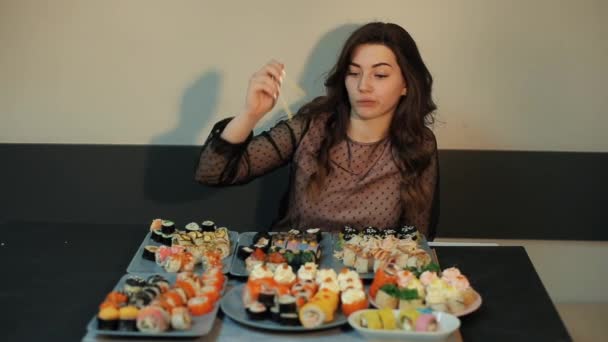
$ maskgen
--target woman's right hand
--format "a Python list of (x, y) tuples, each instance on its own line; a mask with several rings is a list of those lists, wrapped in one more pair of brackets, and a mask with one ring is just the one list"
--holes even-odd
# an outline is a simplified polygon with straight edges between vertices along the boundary
[(271, 60), (251, 77), (248, 87), (245, 106), (245, 115), (256, 122), (259, 120), (274, 107), (280, 93), (280, 89), (284, 73), (284, 65), (276, 60)]

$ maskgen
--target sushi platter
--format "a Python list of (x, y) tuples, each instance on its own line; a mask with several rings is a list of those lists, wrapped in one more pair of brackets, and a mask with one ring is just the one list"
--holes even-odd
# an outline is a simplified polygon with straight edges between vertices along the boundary
[(314, 262), (307, 262), (295, 272), (290, 265), (283, 263), (272, 269), (266, 264), (258, 264), (252, 270), (246, 283), (233, 288), (221, 299), (221, 306), (224, 313), (236, 321), (246, 325), (269, 330), (284, 331), (310, 331), (321, 330), (346, 324), (348, 316), (357, 310), (367, 308), (369, 304), (362, 281), (355, 271), (344, 269), (338, 274), (332, 269), (318, 268)]
[(87, 331), (101, 335), (137, 337), (196, 337), (206, 335), (211, 329), (219, 308), (219, 298), (225, 287), (225, 277), (219, 269), (212, 269), (200, 275), (189, 272), (162, 275), (141, 273), (124, 275), (100, 305), (98, 314), (91, 319), (87, 326)]
[(286, 263), (296, 270), (303, 264), (307, 262), (312, 262), (326, 268), (333, 268), (333, 261), (331, 256), (333, 251), (333, 242), (331, 234), (324, 232), (322, 233), (317, 230), (304, 232), (294, 230), (284, 233), (272, 232), (268, 233), (264, 232), (244, 232), (239, 235), (238, 243), (235, 254), (232, 260), (232, 265), (230, 269), (230, 274), (239, 277), (247, 277), (253, 266), (258, 263), (266, 263), (271, 265)]
[(242, 324), (256, 328), (268, 330), (291, 332), (311, 331), (327, 329), (340, 326), (347, 322), (347, 317), (341, 313), (337, 313), (333, 321), (326, 323), (314, 328), (306, 328), (300, 325), (296, 326), (289, 325), (285, 325), (280, 322), (268, 319), (262, 320), (251, 320), (248, 316), (246, 311), (243, 306), (241, 295), (245, 285), (241, 284), (229, 290), (220, 302), (221, 308), (225, 315)]
[(390, 229), (380, 230), (373, 227), (367, 227), (361, 231), (345, 226), (339, 234), (333, 246), (333, 257), (331, 261), (331, 267), (338, 270), (344, 267), (352, 268), (358, 272), (362, 279), (373, 279), (376, 271), (382, 263), (393, 262), (401, 268), (409, 268), (418, 269), (432, 263), (437, 263), (436, 257), (432, 252), (424, 235), (419, 234), (414, 226), (404, 226), (399, 229)]
[[(170, 229), (164, 229), (168, 225), (174, 225), (172, 221), (162, 220), (154, 220), (149, 231), (126, 269), (128, 273), (175, 273), (181, 271), (193, 271), (200, 272), (207, 267), (212, 256), (215, 255), (214, 259), (218, 259), (222, 266), (223, 273), (229, 272), (234, 252), (238, 239), (238, 232), (230, 231), (224, 227), (216, 227), (212, 221), (205, 221), (200, 225), (193, 223), (186, 224), (186, 230)], [(152, 228), (156, 226), (161, 228)], [(165, 230), (166, 234), (161, 231)]]

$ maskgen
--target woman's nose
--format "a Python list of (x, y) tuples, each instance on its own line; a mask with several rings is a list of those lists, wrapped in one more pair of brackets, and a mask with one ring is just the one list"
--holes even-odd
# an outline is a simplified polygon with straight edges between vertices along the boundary
[(367, 92), (371, 90), (372, 88), (371, 81), (368, 76), (362, 75), (362, 76), (359, 80), (358, 86), (358, 90), (361, 92)]

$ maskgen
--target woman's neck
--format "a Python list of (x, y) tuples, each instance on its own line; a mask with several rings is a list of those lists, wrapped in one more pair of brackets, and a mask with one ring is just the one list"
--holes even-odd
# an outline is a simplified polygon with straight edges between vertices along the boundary
[(355, 115), (351, 115), (347, 132), (349, 138), (354, 141), (364, 143), (372, 143), (380, 141), (386, 138), (388, 135), (390, 124), (392, 117), (391, 115), (383, 115), (379, 117), (371, 119), (363, 119)]

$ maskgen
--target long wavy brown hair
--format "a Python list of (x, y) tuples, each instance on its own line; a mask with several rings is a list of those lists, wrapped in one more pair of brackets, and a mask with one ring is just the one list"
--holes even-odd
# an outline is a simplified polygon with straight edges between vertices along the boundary
[(423, 147), (432, 136), (426, 126), (434, 122), (433, 114), (437, 107), (431, 97), (433, 79), (422, 59), (416, 44), (408, 32), (397, 24), (374, 22), (362, 26), (353, 32), (346, 41), (335, 65), (328, 74), (325, 84), (326, 96), (318, 97), (298, 110), (300, 114), (316, 116), (325, 113), (332, 113), (326, 123), (324, 135), (316, 160), (318, 170), (312, 175), (306, 193), (314, 199), (318, 197), (327, 177), (333, 171), (329, 158), (329, 152), (333, 146), (346, 139), (351, 110), (345, 80), (354, 50), (362, 44), (380, 44), (390, 48), (396, 57), (407, 86), (407, 95), (402, 97), (397, 106), (389, 128), (389, 138), (393, 147), (393, 157), (402, 175), (401, 196), (406, 206), (405, 210), (416, 210), (431, 198), (432, 189), (425, 189), (421, 184), (419, 175), (428, 167), (435, 151)]

